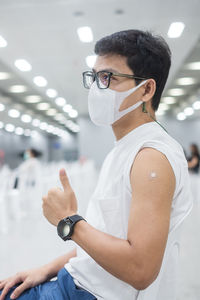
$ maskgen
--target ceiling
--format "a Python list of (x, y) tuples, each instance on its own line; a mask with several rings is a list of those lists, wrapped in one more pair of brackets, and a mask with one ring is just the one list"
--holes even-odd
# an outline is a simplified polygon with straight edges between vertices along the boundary
[[(50, 98), (45, 94), (48, 88), (56, 89), (59, 97), (64, 97), (68, 103), (78, 112), (78, 116), (88, 116), (87, 103), (87, 92), (82, 85), (82, 72), (88, 69), (85, 60), (86, 56), (92, 55), (95, 42), (102, 37), (113, 32), (133, 28), (150, 30), (157, 34), (161, 34), (167, 41), (172, 51), (172, 66), (164, 96), (168, 96), (168, 88), (177, 88), (176, 79), (180, 77), (195, 77), (197, 80), (195, 85), (184, 87), (185, 91), (184, 96), (176, 97), (176, 104), (169, 104), (167, 113), (180, 113), (186, 106), (191, 105), (198, 92), (200, 77), (200, 71), (189, 71), (184, 68), (186, 62), (200, 61), (199, 41), (200, 21), (199, 15), (200, 5), (200, 0), (170, 0), (166, 1), (154, 0), (145, 0), (141, 2), (132, 0), (52, 0), (0, 0), (0, 35), (6, 39), (8, 47), (0, 48), (0, 72), (9, 72), (12, 76), (6, 80), (0, 80), (0, 103), (6, 104), (6, 110), (0, 112), (0, 121), (31, 129), (35, 127), (30, 123), (22, 123), (20, 119), (9, 118), (7, 111), (11, 108), (16, 108), (22, 113), (30, 114), (33, 119), (38, 119), (53, 126), (73, 132), (78, 132), (78, 118), (71, 118), (60, 106), (56, 105), (54, 98)], [(25, 103), (25, 97), (29, 95), (37, 95), (41, 97), (40, 102), (47, 102), (51, 108), (56, 109), (57, 121), (55, 115), (49, 116), (43, 111), (37, 109), (37, 104)], [(177, 21), (185, 22), (185, 28), (180, 38), (172, 39), (168, 38), (167, 34), (170, 24)], [(90, 43), (83, 43), (78, 39), (77, 28), (82, 26), (90, 26), (93, 32), (94, 41)], [(32, 70), (28, 72), (21, 72), (14, 65), (15, 59), (26, 59), (32, 66)], [(17, 94), (8, 92), (11, 85), (26, 85), (27, 92)], [(45, 77), (48, 82), (47, 87), (38, 87), (33, 82), (33, 78), (40, 75)], [(196, 113), (190, 117), (200, 116)]]

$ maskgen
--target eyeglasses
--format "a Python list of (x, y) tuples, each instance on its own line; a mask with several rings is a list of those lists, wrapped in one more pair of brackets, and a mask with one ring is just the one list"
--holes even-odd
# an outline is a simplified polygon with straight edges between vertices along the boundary
[(96, 80), (97, 85), (99, 89), (105, 89), (109, 88), (112, 75), (113, 76), (123, 77), (140, 80), (144, 80), (147, 78), (138, 77), (134, 75), (125, 74), (109, 72), (107, 71), (92, 72), (93, 71), (87, 71), (82, 73), (83, 77), (83, 82), (84, 86), (86, 89), (90, 89), (94, 81)]

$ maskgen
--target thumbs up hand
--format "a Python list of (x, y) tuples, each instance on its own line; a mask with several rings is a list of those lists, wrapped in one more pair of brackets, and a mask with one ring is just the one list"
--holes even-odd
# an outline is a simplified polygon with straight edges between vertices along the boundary
[(53, 188), (49, 190), (47, 196), (42, 197), (43, 203), (43, 213), (47, 220), (56, 227), (60, 220), (64, 218), (72, 215), (77, 214), (77, 202), (76, 197), (72, 189), (70, 184), (66, 173), (64, 169), (61, 169), (59, 174), (61, 185), (62, 183), (63, 190), (59, 188)]

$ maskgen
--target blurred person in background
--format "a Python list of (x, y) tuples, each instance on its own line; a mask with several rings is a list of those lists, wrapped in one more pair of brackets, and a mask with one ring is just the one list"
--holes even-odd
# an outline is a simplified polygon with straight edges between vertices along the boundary
[(188, 159), (188, 165), (189, 171), (193, 174), (197, 174), (199, 173), (200, 159), (200, 155), (199, 150), (197, 144), (194, 143), (190, 145), (190, 149), (191, 155)]
[[(155, 112), (158, 108), (163, 90), (167, 80), (171, 62), (171, 52), (163, 38), (140, 30), (126, 30), (105, 37), (96, 43), (95, 48), (97, 59), (93, 69), (83, 73), (84, 86), (89, 89), (88, 102), (89, 113), (92, 121), (99, 126), (112, 126), (116, 139), (115, 146), (107, 156), (103, 164), (95, 192), (91, 198), (85, 220), (78, 213), (76, 197), (64, 169), (60, 169), (60, 179), (63, 189), (53, 187), (43, 198), (43, 213), (47, 220), (57, 228), (57, 233), (64, 241), (73, 240), (76, 244), (74, 250), (39, 268), (18, 273), (11, 277), (0, 281), (1, 299), (17, 299), (88, 300), (176, 300), (177, 269), (181, 226), (192, 208), (189, 185), (187, 162), (182, 148), (163, 128), (156, 120)], [(48, 281), (56, 275), (58, 280)]]

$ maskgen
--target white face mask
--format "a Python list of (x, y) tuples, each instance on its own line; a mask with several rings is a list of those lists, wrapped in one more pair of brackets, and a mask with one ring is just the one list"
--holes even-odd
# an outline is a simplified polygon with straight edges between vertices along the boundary
[(137, 103), (122, 111), (119, 111), (121, 105), (126, 97), (127, 97), (137, 90), (140, 87), (145, 84), (147, 79), (137, 86), (124, 92), (120, 92), (113, 90), (109, 89), (98, 89), (96, 82), (93, 83), (90, 89), (88, 97), (88, 104), (89, 114), (92, 121), (97, 125), (105, 125), (103, 126), (111, 125), (118, 120), (128, 113), (134, 110), (142, 104), (142, 101), (138, 101)]

